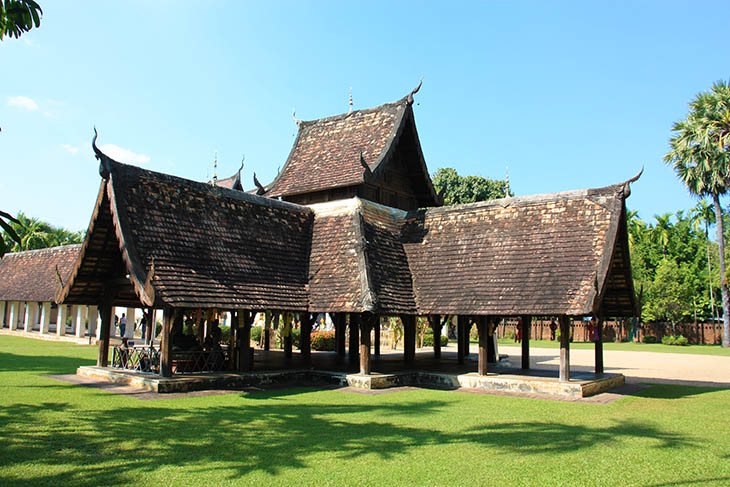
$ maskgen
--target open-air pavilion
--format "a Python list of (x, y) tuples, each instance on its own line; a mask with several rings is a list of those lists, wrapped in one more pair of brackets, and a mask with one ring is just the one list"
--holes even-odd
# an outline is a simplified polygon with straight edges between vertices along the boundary
[[(460, 331), (456, 364), (464, 364), (468, 348), (467, 326), (477, 325), (479, 342), (476, 376), (488, 376), (494, 326), (503, 317), (520, 317), (523, 328), (523, 368), (529, 368), (529, 327), (533, 317), (554, 317), (559, 321), (561, 348), (560, 382), (570, 382), (570, 320), (594, 316), (600, 325), (605, 318), (634, 316), (636, 308), (629, 261), (625, 202), (632, 180), (600, 188), (504, 199), (445, 207), (431, 184), (416, 130), (412, 93), (397, 102), (309, 122), (298, 121), (299, 132), (286, 164), (272, 183), (249, 192), (192, 181), (114, 162), (94, 145), (102, 180), (85, 241), (67, 281), (57, 295), (58, 303), (97, 306), (102, 321), (97, 368), (109, 368), (109, 326), (115, 305), (164, 311), (160, 350), (135, 350), (135, 366), (163, 377), (193, 372), (248, 373), (262, 370), (261, 364), (287, 369), (287, 360), (294, 360), (289, 330), (296, 315), (301, 323), (300, 358), (315, 369), (309, 339), (315, 315), (328, 312), (335, 324), (336, 350), (332, 363), (357, 363), (361, 378), (382, 372), (372, 365), (412, 370), (416, 356), (416, 318), (425, 317), (438, 337), (446, 317), (456, 317)], [(283, 327), (285, 338), (281, 361), (251, 351), (250, 332), (255, 313), (267, 312), (267, 325)], [(200, 345), (215, 328), (215, 316), (222, 311), (231, 312), (231, 340), (226, 349), (181, 350), (183, 328), (195, 326)], [(398, 316), (403, 325), (404, 352), (399, 362), (371, 359), (380, 354), (377, 331), (384, 316)], [(596, 375), (603, 375), (601, 333), (596, 343)], [(434, 340), (433, 365), (442, 357), (438, 340)]]

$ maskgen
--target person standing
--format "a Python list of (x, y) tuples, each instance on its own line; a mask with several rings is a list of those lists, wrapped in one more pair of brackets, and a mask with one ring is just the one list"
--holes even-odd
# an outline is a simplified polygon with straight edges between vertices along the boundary
[(119, 322), (120, 334), (120, 336), (125, 336), (126, 324), (126, 316), (123, 312)]

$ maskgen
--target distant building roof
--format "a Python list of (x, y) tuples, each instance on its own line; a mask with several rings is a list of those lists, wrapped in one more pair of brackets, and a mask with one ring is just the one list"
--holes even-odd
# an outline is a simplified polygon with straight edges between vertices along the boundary
[(43, 302), (54, 301), (57, 290), (60, 286), (59, 274), (64, 283), (68, 281), (68, 276), (80, 253), (81, 245), (77, 244), (36, 250), (10, 253), (5, 254), (0, 261), (0, 300), (13, 301), (38, 301)]

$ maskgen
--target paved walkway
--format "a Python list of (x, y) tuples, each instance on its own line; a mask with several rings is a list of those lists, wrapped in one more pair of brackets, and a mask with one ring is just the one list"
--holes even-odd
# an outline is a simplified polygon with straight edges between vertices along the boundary
[[(705, 355), (648, 352), (626, 351), (604, 351), (604, 363), (605, 373), (623, 373), (629, 383), (661, 383), (730, 388), (730, 357)], [(530, 347), (531, 368), (555, 370), (559, 368), (559, 349), (538, 348)], [(571, 370), (588, 372), (594, 370), (594, 350), (570, 349)], [(510, 362), (515, 367), (521, 367), (521, 348), (501, 345), (499, 349), (500, 354), (508, 354)], [(477, 352), (476, 348), (472, 345), (471, 351)]]

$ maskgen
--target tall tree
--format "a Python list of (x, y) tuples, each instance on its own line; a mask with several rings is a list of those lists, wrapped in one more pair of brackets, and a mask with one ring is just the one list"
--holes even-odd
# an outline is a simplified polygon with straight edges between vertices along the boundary
[(701, 197), (710, 196), (714, 205), (717, 224), (717, 237), (719, 250), (724, 331), (723, 346), (730, 347), (730, 300), (725, 269), (724, 234), (720, 196), (726, 194), (730, 185), (730, 86), (724, 80), (715, 83), (710, 91), (699, 93), (689, 105), (690, 111), (685, 119), (675, 123), (672, 130), (675, 134), (670, 140), (670, 151), (664, 156), (664, 161), (672, 166), (691, 194)]
[[(6, 212), (0, 211), (0, 228), (4, 231), (0, 235), (0, 257), (10, 250), (10, 245), (11, 241), (14, 241), (20, 245), (21, 240), (11, 223), (20, 224), (18, 220)], [(3, 234), (7, 234), (8, 238), (8, 242), (7, 243)]]
[(18, 38), (24, 33), (30, 30), (34, 27), (39, 27), (41, 18), (43, 13), (41, 8), (38, 3), (33, 0), (0, 0), (0, 41), (6, 36)]
[(508, 189), (506, 181), (502, 180), (494, 180), (478, 176), (460, 176), (454, 168), (440, 168), (433, 177), (433, 183), (436, 191), (443, 194), (444, 204), (448, 206), (458, 204), (470, 203), (506, 197)]
[(704, 231), (706, 247), (708, 271), (708, 287), (710, 299), (712, 319), (716, 317), (712, 284), (712, 269), (709, 239), (709, 226), (715, 223), (715, 218), (714, 209), (711, 205), (707, 203), (705, 199), (701, 199), (696, 206), (691, 212), (696, 221), (704, 225)]

